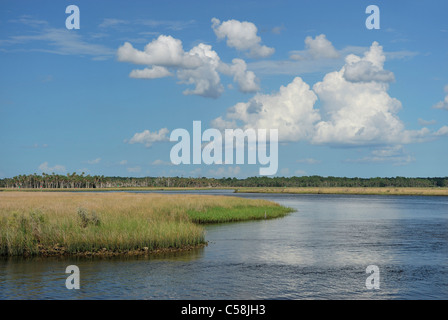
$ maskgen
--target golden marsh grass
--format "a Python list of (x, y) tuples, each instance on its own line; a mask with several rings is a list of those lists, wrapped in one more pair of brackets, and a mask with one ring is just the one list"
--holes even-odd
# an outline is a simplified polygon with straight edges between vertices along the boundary
[(152, 252), (165, 249), (180, 249), (206, 244), (203, 226), (196, 223), (237, 221), (241, 220), (258, 219), (271, 218), (283, 216), (292, 210), (268, 201), (222, 196), (150, 194), (116, 193), (73, 193), (1, 192), (0, 197), (0, 255), (48, 255), (98, 253), (119, 253)]
[(299, 188), (291, 187), (284, 188), (278, 187), (249, 187), (245, 188), (238, 188), (235, 192), (245, 193), (243, 192), (252, 193), (280, 193), (303, 194), (347, 194), (370, 195), (412, 195), (435, 196), (448, 196), (448, 188), (432, 188), (402, 187), (324, 187), (303, 187)]

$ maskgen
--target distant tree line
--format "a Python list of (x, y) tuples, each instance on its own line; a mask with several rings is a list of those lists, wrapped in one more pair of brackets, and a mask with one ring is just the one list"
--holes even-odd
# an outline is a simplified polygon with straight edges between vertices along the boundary
[(448, 177), (417, 178), (395, 177), (359, 178), (310, 176), (292, 177), (250, 177), (242, 179), (232, 178), (219, 178), (221, 179), (201, 177), (194, 178), (188, 177), (143, 177), (139, 178), (127, 177), (108, 177), (96, 175), (87, 175), (74, 173), (65, 175), (41, 173), (41, 175), (35, 174), (25, 175), (21, 175), (10, 178), (0, 179), (0, 188), (102, 188), (143, 187), (239, 187), (448, 187)]

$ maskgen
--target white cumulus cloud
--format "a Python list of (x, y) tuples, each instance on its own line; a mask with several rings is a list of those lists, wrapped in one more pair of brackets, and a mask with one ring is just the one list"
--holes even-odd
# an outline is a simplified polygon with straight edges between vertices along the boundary
[(118, 60), (122, 62), (127, 62), (144, 65), (156, 65), (168, 67), (176, 67), (191, 68), (199, 66), (201, 62), (199, 58), (189, 53), (184, 51), (181, 40), (169, 36), (161, 35), (159, 37), (146, 45), (143, 51), (134, 48), (129, 42), (125, 42), (123, 46), (119, 47), (117, 54)]
[(312, 57), (316, 59), (321, 58), (338, 58), (339, 54), (333, 46), (331, 42), (328, 40), (324, 34), (315, 37), (314, 40), (311, 36), (306, 37), (305, 41), (306, 47), (309, 53)]
[(271, 56), (276, 50), (261, 44), (261, 38), (257, 34), (258, 30), (254, 23), (245, 21), (241, 22), (233, 19), (222, 22), (216, 18), (212, 18), (212, 28), (218, 39), (227, 39), (226, 43), (228, 46), (247, 53), (249, 57), (264, 58)]
[(144, 131), (139, 133), (135, 133), (134, 135), (129, 141), (130, 144), (140, 143), (146, 145), (144, 146), (149, 147), (155, 142), (169, 141), (168, 135), (169, 131), (167, 128), (163, 128), (158, 131), (152, 132), (148, 130), (144, 130)]
[(369, 82), (373, 81), (382, 82), (393, 82), (395, 79), (394, 75), (391, 71), (385, 70), (383, 68), (386, 58), (383, 52), (383, 48), (376, 42), (374, 42), (369, 51), (365, 52), (364, 57), (360, 57), (353, 54), (348, 55), (345, 60), (346, 60), (345, 70), (343, 75), (346, 80), (352, 82)]
[(439, 102), (432, 107), (438, 109), (443, 109), (448, 110), (448, 86), (447, 84), (444, 88), (444, 90), (446, 94), (444, 100)]
[(212, 48), (212, 46), (201, 43), (190, 50), (190, 54), (199, 58), (202, 63), (196, 68), (186, 68), (178, 70), (177, 75), (181, 82), (187, 84), (192, 84), (196, 87), (193, 89), (188, 89), (183, 92), (187, 95), (192, 94), (208, 97), (215, 98), (220, 96), (224, 90), (219, 74), (217, 70), (220, 64), (220, 59), (217, 53)]
[(169, 76), (173, 75), (172, 74), (169, 70), (164, 67), (160, 66), (155, 66), (151, 68), (145, 68), (141, 70), (137, 69), (132, 71), (129, 75), (129, 77), (133, 78), (142, 79), (152, 79), (161, 78)]
[(147, 68), (134, 70), (128, 75), (132, 78), (149, 79), (153, 79), (171, 76), (175, 73), (180, 83), (194, 86), (182, 92), (186, 95), (199, 95), (204, 97), (215, 98), (219, 97), (224, 91), (224, 87), (221, 82), (220, 72), (233, 78), (241, 92), (254, 92), (259, 90), (258, 80), (253, 72), (247, 70), (247, 66), (244, 60), (240, 59), (234, 59), (230, 65), (222, 62), (217, 52), (213, 50), (211, 45), (200, 43), (188, 51), (184, 51), (181, 40), (169, 36), (161, 35), (146, 45), (143, 51), (136, 49), (128, 42), (124, 43), (117, 51), (117, 56), (119, 61), (148, 66)]
[(66, 171), (66, 170), (65, 166), (61, 165), (55, 165), (51, 167), (48, 162), (45, 162), (40, 165), (39, 165), (38, 169), (43, 172), (48, 173), (53, 173), (51, 172), (60, 173), (65, 173)]
[[(447, 134), (448, 129), (444, 127), (435, 132), (425, 127), (419, 130), (407, 130), (398, 115), (403, 105), (399, 100), (389, 95), (389, 83), (394, 75), (382, 69), (386, 58), (379, 43), (374, 42), (361, 58), (352, 54), (346, 58), (346, 63), (339, 70), (327, 73), (321, 81), (315, 84), (312, 88), (298, 76), (286, 86), (282, 86), (279, 91), (271, 94), (257, 94), (247, 102), (240, 102), (229, 108), (224, 116), (216, 117), (211, 124), (220, 129), (240, 127), (244, 129), (252, 128), (279, 129), (279, 141), (307, 141), (313, 144), (336, 146), (389, 146), (428, 141)], [(360, 62), (368, 62), (368, 68), (356, 66), (356, 78), (346, 79), (346, 70)], [(319, 110), (315, 104), (319, 100)]]
[(221, 63), (220, 67), (220, 71), (223, 73), (234, 77), (233, 79), (238, 85), (240, 91), (246, 93), (255, 92), (259, 91), (259, 80), (252, 71), (248, 71), (246, 61), (237, 58), (232, 60), (232, 64), (230, 65), (223, 63)]
[[(321, 82), (316, 83), (313, 87), (321, 102), (321, 109), (322, 121), (316, 124), (316, 132), (311, 142), (319, 144), (360, 145), (403, 142), (404, 136), (404, 126), (397, 114), (402, 106), (400, 101), (389, 96), (387, 83), (381, 82), (349, 82), (344, 76), (346, 68), (352, 61), (357, 60), (354, 55), (350, 55), (345, 66), (338, 71), (328, 73)], [(369, 51), (365, 53), (365, 57), (372, 57), (369, 61), (376, 61), (375, 64), (379, 69), (385, 59), (378, 47), (377, 43), (373, 43)], [(411, 138), (412, 134), (407, 132), (407, 138)]]
[(447, 136), (448, 134), (448, 126), (444, 126), (442, 127), (433, 134), (436, 136)]
[(339, 52), (333, 47), (332, 43), (328, 40), (324, 34), (322, 34), (315, 37), (314, 40), (311, 36), (306, 37), (305, 42), (306, 50), (302, 51), (292, 51), (290, 55), (290, 59), (299, 61), (302, 60), (310, 59), (314, 60), (319, 59), (335, 59), (340, 57)]
[(237, 122), (242, 123), (244, 128), (263, 129), (279, 129), (279, 139), (283, 141), (297, 141), (303, 139), (309, 139), (313, 132), (313, 124), (321, 119), (317, 110), (313, 109), (314, 104), (318, 97), (300, 77), (296, 77), (291, 83), (286, 86), (282, 86), (278, 92), (271, 94), (257, 94), (247, 102), (241, 102), (228, 109), (225, 119), (221, 117), (216, 118), (212, 123), (216, 125), (231, 125)]

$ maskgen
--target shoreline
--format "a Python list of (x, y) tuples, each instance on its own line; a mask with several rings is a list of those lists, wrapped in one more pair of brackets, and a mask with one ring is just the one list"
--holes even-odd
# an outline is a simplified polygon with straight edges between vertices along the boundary
[[(97, 251), (89, 251), (73, 253), (67, 252), (64, 247), (60, 246), (55, 246), (52, 248), (40, 248), (38, 255), (25, 254), (21, 256), (25, 258), (38, 257), (68, 257), (117, 257), (124, 256), (122, 257), (143, 256), (158, 255), (170, 253), (174, 253), (191, 251), (197, 249), (203, 248), (208, 246), (208, 241), (203, 242), (195, 245), (187, 245), (183, 247), (173, 248), (175, 247), (153, 249), (151, 250), (147, 247), (139, 248), (131, 250), (122, 250), (122, 251), (102, 249)], [(13, 256), (2, 256), (5, 257), (15, 257)]]
[(243, 188), (237, 188), (234, 193), (271, 193), (282, 194), (280, 193), (289, 194), (328, 194), (351, 195), (391, 195), (414, 196), (448, 196), (448, 188), (430, 188), (408, 187), (270, 187), (247, 187)]
[(58, 192), (62, 193), (67, 192), (84, 192), (88, 193), (101, 192), (124, 192), (147, 191), (209, 191), (228, 190), (234, 193), (274, 193), (297, 194), (337, 194), (360, 195), (395, 195), (418, 196), (448, 196), (448, 188), (438, 187), (425, 188), (417, 187), (122, 187), (120, 188), (114, 187), (108, 188), (64, 188), (66, 189), (56, 188), (53, 189), (47, 188), (38, 189), (28, 188), (19, 189), (15, 188), (0, 188), (0, 192)]
[(122, 192), (133, 191), (202, 191), (206, 190), (210, 191), (217, 190), (232, 190), (234, 191), (238, 188), (232, 187), (111, 187), (109, 188), (0, 188), (0, 192), (106, 192), (117, 191)]

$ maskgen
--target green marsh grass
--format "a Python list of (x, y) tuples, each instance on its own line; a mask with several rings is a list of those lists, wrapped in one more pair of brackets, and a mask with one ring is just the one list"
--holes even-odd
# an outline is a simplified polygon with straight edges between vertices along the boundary
[(270, 219), (283, 217), (292, 211), (291, 209), (280, 206), (275, 206), (269, 205), (263, 206), (252, 206), (249, 205), (245, 206), (235, 206), (229, 212), (229, 209), (221, 207), (210, 207), (200, 211), (190, 210), (187, 212), (192, 221), (198, 223), (220, 223), (253, 220)]

